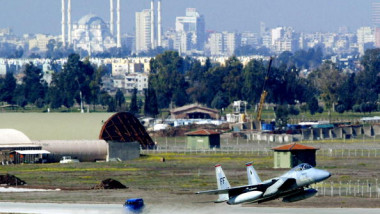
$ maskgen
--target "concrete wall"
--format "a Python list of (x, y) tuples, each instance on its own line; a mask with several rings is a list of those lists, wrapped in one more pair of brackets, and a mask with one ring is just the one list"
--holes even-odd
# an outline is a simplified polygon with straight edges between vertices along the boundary
[(364, 134), (367, 136), (374, 136), (374, 135), (373, 131), (372, 126), (364, 126), (363, 129)]
[(374, 126), (373, 124), (373, 128), (375, 136), (379, 136), (380, 134), (380, 125), (379, 124), (375, 124)]
[(341, 128), (334, 128), (330, 130), (330, 138), (339, 138), (337, 139), (343, 138), (343, 129)]
[(346, 135), (352, 135), (353, 134), (353, 130), (352, 127), (344, 127), (343, 129), (343, 133)]
[(114, 161), (118, 160), (123, 161), (135, 159), (140, 157), (140, 143), (138, 142), (127, 142), (129, 143), (123, 142), (108, 142), (108, 150), (107, 161)]
[(312, 133), (313, 133), (312, 136), (313, 136), (312, 140), (318, 140), (322, 139), (321, 136), (321, 130), (318, 128), (314, 129), (311, 129)]
[(321, 130), (320, 128), (320, 133), (321, 139), (329, 139), (330, 137), (330, 129), (326, 128), (322, 128)]
[(356, 127), (352, 127), (352, 135), (356, 136), (364, 134), (363, 133), (363, 128), (360, 126)]
[(311, 129), (302, 129), (302, 133), (303, 139), (301, 140), (313, 140), (313, 133)]

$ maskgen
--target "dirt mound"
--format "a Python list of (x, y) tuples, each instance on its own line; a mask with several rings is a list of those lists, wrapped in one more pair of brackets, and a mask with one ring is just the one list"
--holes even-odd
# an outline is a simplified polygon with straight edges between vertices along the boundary
[(20, 179), (13, 175), (7, 174), (3, 175), (0, 175), (0, 184), (10, 186), (25, 185), (26, 183), (26, 182)]
[(100, 184), (94, 186), (92, 189), (125, 189), (129, 188), (127, 187), (119, 182), (119, 181), (109, 178), (110, 179), (107, 179), (103, 180)]

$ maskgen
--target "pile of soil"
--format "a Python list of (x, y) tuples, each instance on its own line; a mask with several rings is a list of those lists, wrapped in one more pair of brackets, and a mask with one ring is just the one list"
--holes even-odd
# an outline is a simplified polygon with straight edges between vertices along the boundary
[(100, 184), (94, 186), (92, 189), (127, 189), (128, 187), (120, 183), (119, 181), (109, 178), (110, 179), (107, 179), (103, 180)]
[(3, 185), (11, 186), (24, 185), (26, 184), (26, 182), (20, 179), (13, 175), (7, 174), (3, 175), (0, 175), (0, 184)]

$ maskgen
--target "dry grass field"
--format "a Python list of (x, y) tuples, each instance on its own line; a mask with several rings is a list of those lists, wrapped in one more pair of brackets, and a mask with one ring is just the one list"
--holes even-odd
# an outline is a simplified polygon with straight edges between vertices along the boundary
[[(215, 200), (214, 196), (195, 195), (194, 193), (201, 190), (216, 189), (216, 184), (213, 164), (221, 163), (232, 186), (245, 185), (247, 181), (245, 168), (244, 164), (249, 161), (253, 161), (256, 169), (263, 180), (281, 175), (286, 169), (272, 169), (273, 160), (271, 156), (258, 156), (247, 154), (185, 154), (163, 153), (144, 156), (139, 159), (125, 162), (64, 164), (16, 165), (0, 167), (0, 173), (10, 173), (26, 181), (29, 187), (42, 188), (59, 188), (63, 191), (51, 192), (17, 193), (4, 193), (0, 195), (0, 201), (54, 202), (95, 203), (121, 203), (127, 197), (144, 197), (148, 203), (159, 203), (163, 200), (175, 204), (181, 202), (195, 204)], [(317, 159), (319, 168), (329, 170), (333, 175), (327, 182), (326, 186), (336, 185), (340, 182), (344, 183), (370, 180), (374, 187), (375, 179), (380, 178), (380, 173), (378, 165), (380, 158), (373, 157), (369, 158), (357, 157), (346, 158), (319, 156)], [(279, 201), (270, 202), (266, 204), (253, 206), (312, 206), (335, 207), (380, 207), (380, 200), (374, 193), (370, 198), (366, 194), (362, 197), (359, 193), (356, 197), (350, 196), (345, 196), (342, 190), (342, 196), (335, 195), (334, 197), (329, 196), (329, 189), (325, 195), (321, 195), (295, 204), (284, 204)], [(91, 190), (91, 188), (105, 178), (114, 178), (130, 188), (126, 190)], [(165, 157), (166, 162), (161, 162), (162, 157)]]

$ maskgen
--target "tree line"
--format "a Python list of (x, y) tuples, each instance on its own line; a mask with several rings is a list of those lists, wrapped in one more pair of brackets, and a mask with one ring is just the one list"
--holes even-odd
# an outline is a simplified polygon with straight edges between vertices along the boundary
[[(70, 54), (61, 72), (54, 73), (49, 86), (43, 78), (43, 71), (31, 63), (23, 67), (21, 84), (16, 84), (16, 80), (12, 73), (7, 73), (0, 81), (0, 101), (24, 107), (29, 103), (41, 108), (45, 106), (55, 109), (63, 107), (70, 108), (82, 102), (92, 106), (99, 105), (106, 107), (108, 111), (124, 111), (128, 110), (137, 113), (142, 109), (145, 114), (155, 116), (162, 109), (181, 106), (191, 103), (199, 103), (213, 108), (222, 109), (227, 107), (235, 100), (247, 100), (253, 107), (258, 103), (264, 86), (264, 80), (267, 79), (265, 88), (269, 92), (266, 102), (280, 105), (279, 111), (297, 115), (301, 111), (308, 111), (312, 114), (326, 110), (335, 110), (342, 113), (346, 111), (369, 112), (377, 110), (379, 101), (380, 87), (380, 49), (367, 50), (361, 61), (361, 70), (356, 73), (346, 73), (339, 69), (332, 62), (326, 61), (317, 66), (317, 58), (322, 61), (319, 50), (309, 50), (302, 53), (311, 57), (301, 60), (300, 54), (293, 54), (285, 52), (276, 58), (274, 64), (266, 77), (268, 61), (252, 59), (245, 67), (236, 57), (230, 57), (223, 65), (213, 64), (209, 58), (203, 63), (193, 58), (188, 57), (182, 58), (176, 51), (166, 51), (151, 59), (150, 64), (149, 89), (144, 91), (145, 101), (137, 99), (137, 90), (133, 91), (131, 102), (127, 105), (124, 95), (119, 89), (113, 97), (102, 89), (101, 77), (105, 74), (105, 68), (92, 66), (88, 59), (80, 60), (79, 54)], [(306, 77), (300, 74), (300, 69), (309, 68), (310, 72)], [(288, 106), (284, 111), (283, 106)]]
[[(357, 73), (346, 73), (330, 61), (322, 61), (321, 49), (315, 50), (301, 51), (294, 54), (285, 52), (276, 58), (267, 78), (266, 89), (269, 93), (266, 102), (291, 107), (286, 111), (290, 114), (297, 114), (301, 111), (308, 111), (312, 114), (326, 110), (331, 111), (335, 110), (341, 113), (345, 111), (366, 112), (376, 111), (378, 107), (380, 90), (380, 49), (367, 50), (361, 61), (362, 69)], [(192, 58), (179, 56), (177, 52), (168, 51), (151, 60), (151, 72), (149, 80), (149, 88), (154, 91), (157, 97), (155, 105), (160, 109), (177, 106), (182, 106), (189, 103), (199, 103), (214, 108), (220, 109), (225, 108), (235, 100), (246, 100), (253, 106), (257, 104), (261, 95), (268, 65), (267, 61), (253, 59), (245, 66), (234, 56), (229, 58), (224, 65), (212, 64), (208, 58), (204, 64)], [(299, 72), (305, 68), (309, 69), (309, 74), (305, 77)], [(295, 108), (296, 103), (300, 108)]]

